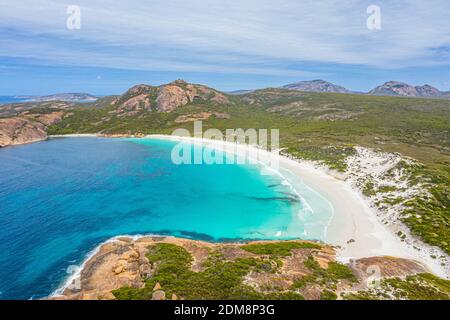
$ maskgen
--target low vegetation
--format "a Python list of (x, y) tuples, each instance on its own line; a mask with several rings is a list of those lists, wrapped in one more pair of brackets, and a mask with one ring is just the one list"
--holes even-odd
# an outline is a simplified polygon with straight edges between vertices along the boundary
[(405, 203), (407, 209), (403, 211), (402, 221), (410, 228), (411, 232), (425, 241), (430, 244), (441, 248), (448, 254), (450, 254), (450, 183), (450, 172), (444, 173), (424, 167), (412, 167), (411, 171), (413, 183), (418, 180), (426, 182), (426, 188), (431, 195), (428, 197), (417, 197)]
[(138, 300), (151, 298), (154, 286), (159, 283), (169, 297), (174, 294), (185, 299), (288, 299), (304, 299), (301, 295), (294, 292), (262, 293), (247, 285), (243, 284), (243, 277), (253, 270), (257, 269), (263, 261), (257, 258), (239, 258), (229, 261), (216, 257), (204, 271), (198, 272), (191, 271), (191, 265), (192, 259), (190, 253), (183, 248), (177, 245), (161, 243), (151, 247), (147, 256), (150, 261), (157, 266), (155, 275), (146, 282), (145, 288), (141, 289), (129, 288), (121, 288), (113, 292), (116, 298)]
[(291, 255), (291, 251), (294, 249), (320, 249), (321, 245), (309, 242), (270, 242), (272, 243), (256, 244), (249, 244), (241, 246), (241, 249), (255, 254), (264, 255), (268, 255), (276, 257), (283, 257)]
[[(338, 282), (342, 280), (345, 280), (349, 282), (356, 282), (357, 279), (351, 270), (346, 266), (337, 262), (330, 262), (327, 268), (322, 268), (311, 255), (304, 263), (307, 268), (313, 273), (303, 277), (294, 282), (292, 289), (300, 289), (304, 287), (309, 284), (318, 284), (326, 288), (335, 290)], [(329, 292), (324, 294), (329, 297), (330, 296)]]
[(416, 274), (418, 275), (409, 276), (404, 279), (394, 278), (383, 279), (380, 283), (367, 290), (351, 293), (344, 295), (344, 299), (359, 300), (371, 300), (390, 299), (413, 300), (450, 300), (450, 281), (442, 279), (428, 273)]
[[(145, 287), (141, 288), (124, 287), (113, 291), (114, 296), (118, 299), (130, 300), (150, 300), (155, 290), (163, 290), (167, 298), (188, 299), (253, 299), (257, 300), (268, 299), (313, 299), (334, 300), (343, 297), (341, 290), (350, 290), (359, 281), (351, 269), (345, 265), (335, 261), (333, 256), (328, 256), (326, 265), (319, 264), (315, 257), (319, 253), (324, 254), (323, 247), (312, 243), (282, 241), (270, 243), (252, 244), (234, 247), (232, 256), (230, 256), (230, 246), (218, 247), (207, 250), (208, 254), (201, 263), (201, 269), (193, 268), (193, 257), (199, 258), (198, 252), (193, 254), (192, 248), (168, 243), (158, 243), (150, 245), (146, 255), (154, 270), (154, 274), (145, 279)], [(443, 290), (448, 290), (448, 283), (436, 277), (426, 278)], [(369, 293), (361, 292), (348, 294), (348, 298), (353, 299)], [(300, 269), (303, 275), (298, 277)], [(292, 254), (296, 249), (296, 256)], [(422, 277), (431, 277), (426, 274)]]

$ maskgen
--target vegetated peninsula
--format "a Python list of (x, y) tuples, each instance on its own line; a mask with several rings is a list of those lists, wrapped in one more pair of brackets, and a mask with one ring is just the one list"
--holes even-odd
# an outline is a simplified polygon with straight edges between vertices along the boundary
[[(123, 300), (233, 299), (289, 299), (293, 300), (378, 299), (450, 299), (450, 281), (440, 279), (427, 272), (425, 268), (414, 261), (389, 257), (373, 257), (354, 260), (347, 264), (337, 263), (335, 248), (324, 244), (308, 241), (260, 241), (245, 243), (214, 243), (170, 237), (143, 237), (137, 238), (119, 237), (102, 245), (97, 252), (85, 264), (79, 278), (70, 282), (59, 293), (54, 295), (51, 299), (118, 299)], [(379, 284), (373, 286), (373, 281)]]
[[(192, 129), (192, 121), (203, 120), (204, 126), (217, 128), (223, 130), (230, 128), (279, 128), (281, 135), (280, 140), (283, 154), (299, 161), (307, 161), (341, 179), (363, 194), (365, 199), (376, 211), (377, 219), (397, 237), (398, 241), (408, 245), (424, 257), (448, 270), (450, 249), (450, 217), (448, 209), (450, 204), (449, 148), (450, 144), (450, 100), (440, 99), (333, 93), (322, 93), (276, 88), (261, 89), (237, 95), (226, 94), (206, 86), (178, 80), (161, 86), (138, 85), (119, 96), (104, 97), (88, 104), (61, 102), (23, 103), (0, 106), (0, 143), (1, 147), (47, 139), (48, 135), (73, 134), (126, 135), (169, 134), (176, 128)], [(422, 289), (439, 286), (440, 293), (447, 284), (428, 275), (417, 275), (402, 273), (399, 279), (389, 277), (388, 291), (394, 288), (409, 290), (418, 282)], [(182, 297), (185, 291), (174, 291), (161, 280), (159, 284), (167, 297), (173, 293)], [(193, 261), (181, 268), (183, 275), (190, 274)], [(153, 294), (153, 282), (145, 287), (147, 299)], [(378, 293), (364, 292), (365, 298), (384, 297)], [(244, 263), (246, 272), (255, 269), (252, 261)], [(303, 297), (309, 297), (305, 292), (294, 291)], [(187, 250), (192, 258), (195, 262), (195, 254)], [(130, 297), (137, 293), (132, 288)], [(342, 297), (341, 293), (334, 291), (337, 296)], [(275, 274), (282, 272), (276, 268)], [(191, 297), (187, 292), (185, 298)]]

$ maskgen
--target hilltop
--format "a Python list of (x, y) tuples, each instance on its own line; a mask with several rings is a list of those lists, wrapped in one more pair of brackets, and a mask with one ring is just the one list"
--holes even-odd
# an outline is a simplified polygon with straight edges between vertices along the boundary
[(142, 84), (135, 86), (113, 101), (113, 105), (119, 106), (118, 113), (135, 112), (145, 111), (171, 112), (190, 103), (199, 102), (203, 103), (208, 102), (222, 105), (229, 104), (229, 100), (224, 94), (203, 85), (191, 84), (183, 80), (178, 80), (158, 87)]
[(343, 87), (331, 83), (323, 80), (313, 80), (311, 81), (303, 81), (290, 84), (283, 86), (284, 89), (288, 89), (295, 90), (310, 92), (324, 92), (345, 93), (349, 93), (350, 91)]
[(444, 94), (437, 89), (429, 85), (417, 86), (412, 86), (408, 84), (402, 82), (396, 81), (389, 81), (371, 90), (368, 94), (375, 95), (389, 95), (398, 96), (421, 97), (438, 97)]

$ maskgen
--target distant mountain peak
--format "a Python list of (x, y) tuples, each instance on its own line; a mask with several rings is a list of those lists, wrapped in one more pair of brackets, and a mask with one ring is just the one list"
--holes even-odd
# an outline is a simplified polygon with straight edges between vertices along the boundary
[(420, 86), (413, 86), (403, 82), (397, 81), (388, 81), (383, 84), (371, 90), (368, 94), (375, 95), (390, 95), (395, 96), (418, 97), (436, 97), (442, 94), (438, 89), (427, 84)]
[(318, 80), (302, 81), (290, 84), (283, 86), (283, 88), (293, 90), (303, 91), (310, 92), (326, 92), (343, 93), (347, 93), (350, 91), (345, 88), (341, 86), (334, 84), (324, 80), (316, 79)]

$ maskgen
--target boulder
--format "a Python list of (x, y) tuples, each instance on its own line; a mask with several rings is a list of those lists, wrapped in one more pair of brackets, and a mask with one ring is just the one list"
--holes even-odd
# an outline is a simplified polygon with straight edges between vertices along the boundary
[(161, 290), (156, 290), (158, 291), (154, 291), (152, 295), (152, 300), (165, 300), (165, 292)]
[(115, 266), (113, 269), (113, 271), (115, 274), (119, 274), (123, 272), (124, 271), (124, 267), (121, 265), (117, 265), (119, 266)]
[(159, 282), (157, 283), (156, 283), (153, 289), (153, 291), (156, 291), (161, 289), (161, 286)]
[(153, 275), (153, 271), (150, 265), (148, 264), (143, 264), (139, 266), (139, 273), (141, 277), (145, 278), (149, 278)]

